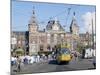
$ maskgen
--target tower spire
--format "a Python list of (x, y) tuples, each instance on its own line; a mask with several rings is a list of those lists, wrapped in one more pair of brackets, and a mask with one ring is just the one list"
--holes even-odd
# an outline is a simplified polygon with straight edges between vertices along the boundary
[(75, 19), (76, 14), (74, 10), (73, 15), (73, 20), (75, 20)]
[(70, 27), (70, 32), (77, 34), (79, 30), (79, 27), (77, 23), (75, 15), (76, 15), (75, 11), (74, 10), (73, 15)]
[(35, 14), (35, 7), (33, 5), (33, 14)]
[(57, 17), (55, 17), (55, 23), (56, 25), (58, 20)]
[(38, 29), (38, 25), (37, 20), (35, 14), (34, 7), (33, 5), (32, 15), (29, 21), (29, 31), (33, 30), (31, 31), (37, 31)]
[(33, 5), (32, 16), (29, 23), (33, 25), (37, 25), (37, 22), (35, 14), (35, 7)]
[(73, 13), (74, 17), (75, 15), (75, 10)]

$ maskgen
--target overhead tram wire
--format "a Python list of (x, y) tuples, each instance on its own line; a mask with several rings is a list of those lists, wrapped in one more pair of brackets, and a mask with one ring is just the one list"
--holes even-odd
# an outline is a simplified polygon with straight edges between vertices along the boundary
[(42, 26), (44, 30), (46, 28), (44, 26), (46, 25), (47, 21), (51, 20), (56, 17), (60, 15), (66, 11), (62, 12), (52, 17), (50, 17), (47, 19), (43, 21), (39, 22), (38, 23), (40, 27)]
[[(61, 12), (58, 14), (54, 16), (44, 20), (45, 21), (38, 22), (38, 24), (44, 24), (49, 20), (59, 16), (64, 13), (66, 13), (66, 9), (65, 11)], [(17, 26), (13, 28), (16, 29), (17, 27), (21, 28), (20, 27), (22, 28), (23, 27), (25, 26)], [(25, 25), (26, 28), (28, 26), (26, 25)], [(62, 20), (63, 20), (63, 19), (62, 18)]]
[[(63, 14), (64, 13), (66, 13), (66, 9), (65, 11), (59, 13), (54, 16), (48, 17), (50, 18), (43, 20), (45, 21), (38, 22), (38, 24), (44, 24), (49, 20), (59, 16)], [(68, 8), (67, 18), (66, 22), (68, 19), (68, 17), (70, 13), (71, 8)], [(24, 27), (22, 26), (16, 26), (19, 27)], [(21, 14), (23, 14), (22, 12)], [(16, 28), (15, 26), (14, 28)], [(33, 8), (34, 10), (34, 7)], [(27, 25), (26, 24), (26, 26), (27, 26)]]
[(49, 18), (44, 20), (40, 22), (39, 23), (39, 24), (44, 23), (49, 20), (52, 19), (53, 19), (58, 16), (59, 16), (67, 11), (62, 11), (64, 12), (61, 12), (58, 14), (54, 16), (49, 17)]
[(65, 11), (61, 12), (60, 13), (55, 15), (56, 16), (52, 16), (47, 19), (46, 19), (43, 21), (37, 23), (41, 25), (42, 24), (46, 24), (47, 21), (54, 19), (54, 18), (59, 16), (63, 14), (64, 13), (66, 13), (66, 9)]
[(68, 20), (70, 14), (71, 8), (68, 8), (67, 16), (65, 17), (67, 17), (66, 20), (66, 24), (62, 26), (65, 28)]
[[(39, 22), (40, 25), (42, 23), (43, 24), (49, 20), (52, 19), (50, 20), (54, 19), (54, 18), (59, 16), (63, 14), (64, 13), (66, 13), (66, 9), (65, 11), (59, 13), (54, 16), (49, 17), (49, 18), (44, 20), (44, 21)], [(71, 8), (68, 8), (68, 15), (69, 15), (70, 11), (69, 10), (71, 10)]]

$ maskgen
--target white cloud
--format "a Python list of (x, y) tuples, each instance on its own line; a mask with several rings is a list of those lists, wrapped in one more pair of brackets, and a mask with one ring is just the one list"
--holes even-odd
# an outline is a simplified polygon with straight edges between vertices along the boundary
[(95, 17), (95, 12), (88, 12), (83, 15), (82, 16), (83, 21), (84, 25), (83, 27), (85, 32), (88, 31), (90, 34), (92, 31), (92, 22), (93, 24), (93, 29), (95, 33), (95, 28), (96, 24), (95, 20), (96, 22)]

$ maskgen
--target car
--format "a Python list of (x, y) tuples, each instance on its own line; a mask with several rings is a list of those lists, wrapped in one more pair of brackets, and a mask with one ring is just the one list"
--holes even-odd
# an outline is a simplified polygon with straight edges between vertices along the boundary
[(67, 64), (71, 61), (72, 57), (70, 50), (69, 50), (66, 48), (62, 48), (57, 51), (56, 59), (58, 64), (62, 63), (63, 62), (67, 63)]

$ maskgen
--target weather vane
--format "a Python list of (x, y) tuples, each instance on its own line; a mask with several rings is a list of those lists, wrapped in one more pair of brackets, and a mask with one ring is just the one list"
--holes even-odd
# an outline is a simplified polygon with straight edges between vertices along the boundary
[(34, 12), (35, 8), (33, 5), (33, 14), (35, 14), (35, 10)]
[(73, 14), (74, 14), (75, 17), (75, 10)]

